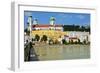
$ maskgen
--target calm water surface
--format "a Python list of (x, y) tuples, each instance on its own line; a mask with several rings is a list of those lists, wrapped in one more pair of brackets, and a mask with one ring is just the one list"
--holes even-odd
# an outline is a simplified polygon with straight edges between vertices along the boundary
[(38, 56), (39, 60), (42, 60), (40, 61), (45, 60), (59, 60), (74, 59), (85, 59), (90, 58), (90, 45), (44, 45), (46, 46), (41, 45), (39, 46), (34, 46), (35, 51)]

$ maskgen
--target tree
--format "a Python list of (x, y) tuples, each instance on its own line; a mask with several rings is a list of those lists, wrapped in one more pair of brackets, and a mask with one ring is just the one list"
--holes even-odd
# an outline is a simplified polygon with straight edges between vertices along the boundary
[(45, 35), (43, 35), (41, 39), (41, 41), (47, 41), (47, 36)]
[(80, 39), (78, 39), (78, 44), (81, 44)]
[(38, 41), (39, 41), (40, 37), (37, 33), (35, 36), (35, 40)]
[(86, 44), (86, 40), (84, 38), (83, 44)]
[(49, 40), (49, 45), (52, 45), (54, 43), (52, 39)]

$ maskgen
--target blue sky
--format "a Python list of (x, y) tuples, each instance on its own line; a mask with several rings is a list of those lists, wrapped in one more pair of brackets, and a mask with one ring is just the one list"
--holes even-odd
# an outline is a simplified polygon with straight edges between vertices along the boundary
[(78, 25), (82, 25), (87, 26), (85, 25), (90, 25), (90, 14), (84, 13), (69, 13), (65, 12), (67, 13), (61, 12), (50, 12), (36, 11), (24, 11), (24, 22), (25, 28), (27, 26), (27, 22), (28, 16), (32, 16), (33, 18), (34, 20), (34, 18), (38, 19), (38, 23), (42, 25), (43, 24), (51, 24), (49, 23), (50, 21), (50, 17), (53, 17), (51, 16), (55, 17), (56, 21), (55, 19), (55, 24), (64, 25), (74, 25), (72, 24)]

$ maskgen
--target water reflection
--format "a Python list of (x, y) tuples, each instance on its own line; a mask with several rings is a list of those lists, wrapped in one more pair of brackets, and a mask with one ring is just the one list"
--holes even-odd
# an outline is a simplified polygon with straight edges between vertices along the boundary
[(43, 46), (41, 45), (39, 46), (34, 46), (36, 54), (38, 55), (39, 60), (56, 60), (71, 59), (79, 59), (90, 58), (90, 46), (88, 45), (47, 45)]

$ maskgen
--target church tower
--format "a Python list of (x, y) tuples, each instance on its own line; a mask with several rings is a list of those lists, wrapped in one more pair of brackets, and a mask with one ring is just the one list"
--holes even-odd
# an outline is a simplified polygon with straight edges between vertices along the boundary
[(52, 17), (50, 19), (50, 25), (54, 25), (55, 23), (55, 19), (56, 18)]
[(50, 20), (50, 26), (51, 24), (50, 29), (55, 30), (55, 17), (51, 17)]
[(33, 24), (34, 25), (38, 25), (38, 20), (35, 18), (34, 17)]
[(32, 16), (28, 16), (28, 21), (27, 22), (28, 26), (28, 30), (30, 33), (31, 36), (32, 26)]

